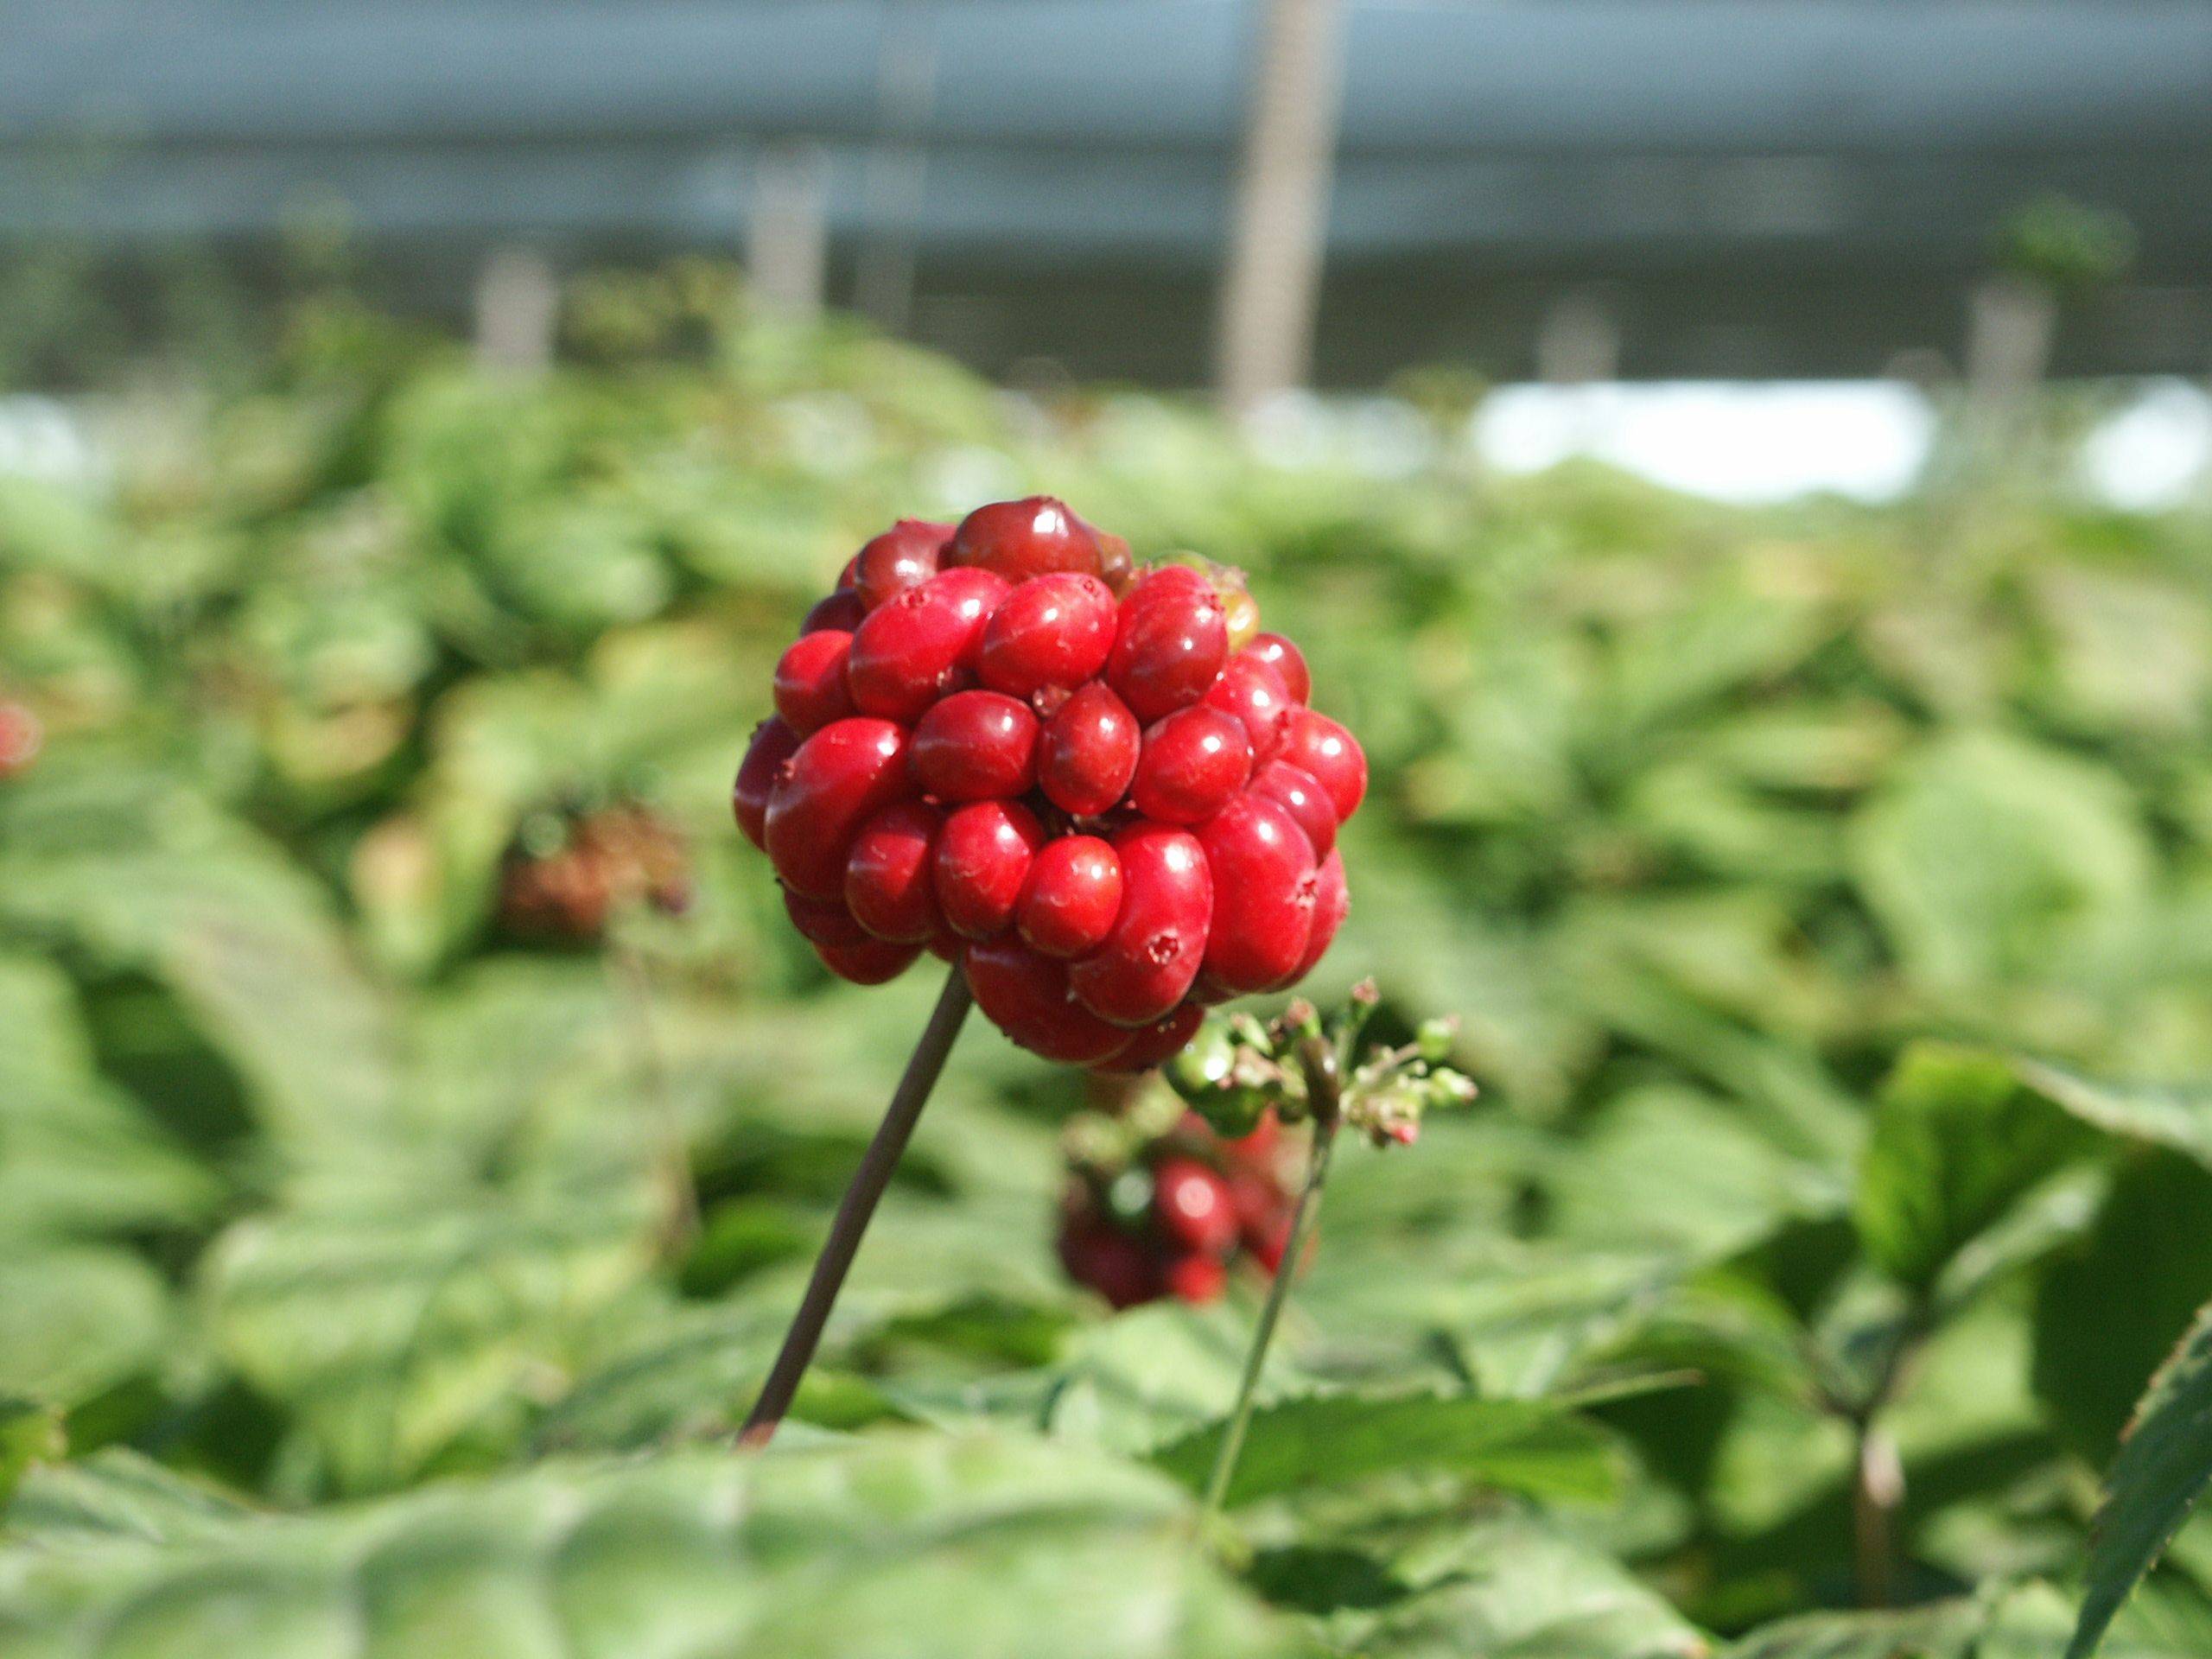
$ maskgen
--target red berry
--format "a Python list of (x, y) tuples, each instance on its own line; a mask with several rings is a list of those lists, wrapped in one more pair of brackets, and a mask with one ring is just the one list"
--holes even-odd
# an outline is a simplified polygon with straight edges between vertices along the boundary
[(1107, 681), (1141, 721), (1147, 723), (1198, 700), (1211, 685), (1228, 657), (1226, 620), (1218, 597), (1197, 573), (1170, 566), (1142, 578), (1122, 603), (1117, 636), (1107, 665)]
[(963, 954), (963, 970), (977, 1004), (1011, 1040), (1046, 1058), (1068, 1064), (1087, 1065), (1109, 1058), (1128, 1043), (1130, 1033), (1104, 1021), (1071, 998), (1065, 964), (1042, 955), (1010, 936), (972, 943)]
[(853, 585), (865, 610), (869, 612), (938, 574), (941, 553), (953, 530), (950, 525), (913, 519), (900, 519), (890, 529), (865, 543), (853, 562)]
[[(1270, 1234), (1288, 1218), (1291, 1204), (1280, 1185), (1264, 1171), (1243, 1162), (1232, 1163), (1226, 1178), (1240, 1236), (1248, 1243)], [(1240, 1147), (1243, 1143), (1240, 1141), (1228, 1143), (1230, 1148)]]
[(1120, 1310), (1145, 1302), (1159, 1294), (1159, 1272), (1151, 1253), (1141, 1241), (1103, 1219), (1071, 1223), (1060, 1241), (1060, 1256), (1071, 1277), (1100, 1294), (1113, 1306)]
[(1139, 725), (1128, 709), (1105, 684), (1093, 681), (1082, 686), (1047, 721), (1041, 736), (1038, 758), (1038, 782), (1045, 796), (1064, 810), (1077, 817), (1096, 817), (1116, 805), (1128, 787), (1138, 764), (1141, 745)]
[(1167, 1293), (1185, 1303), (1201, 1306), (1215, 1301), (1223, 1294), (1227, 1284), (1227, 1268), (1218, 1257), (1193, 1252), (1176, 1257), (1167, 1264), (1162, 1278)]
[(1349, 893), (1340, 851), (1331, 851), (1318, 868), (1313, 925), (1307, 944), (1292, 978), (1303, 978), (1320, 962), (1349, 912)]
[(775, 669), (773, 686), (775, 705), (781, 718), (795, 731), (805, 735), (855, 712), (846, 685), (846, 664), (853, 637), (849, 632), (824, 630), (804, 634), (786, 650)]
[(1367, 764), (1360, 746), (1342, 725), (1310, 709), (1294, 709), (1278, 758), (1310, 773), (1325, 791), (1340, 823), (1350, 820), (1363, 800), (1367, 785)]
[(766, 849), (765, 820), (771, 792), (783, 768), (803, 741), (782, 719), (773, 716), (756, 727), (733, 785), (733, 805), (736, 822), (747, 838), (758, 848)]
[(1238, 1224), (1229, 1185), (1217, 1172), (1192, 1158), (1171, 1157), (1160, 1160), (1154, 1171), (1154, 1216), (1164, 1234), (1187, 1250), (1224, 1255), (1237, 1243)]
[(1071, 690), (1098, 675), (1113, 647), (1118, 615), (1111, 590), (1097, 577), (1071, 572), (1039, 576), (1017, 586), (989, 620), (980, 645), (977, 674), (984, 685), (1025, 700), (1047, 686)]
[(906, 762), (906, 733), (888, 721), (855, 717), (836, 721), (806, 738), (781, 770), (765, 814), (764, 842), (772, 861), (786, 885), (806, 897), (827, 899), (841, 899), (849, 845), (861, 824), (880, 809), (912, 793), (912, 782)]
[(1036, 857), (1017, 912), (1020, 937), (1038, 951), (1053, 957), (1075, 958), (1095, 950), (1108, 936), (1118, 914), (1124, 888), (1120, 861), (1109, 844), (1096, 836), (1069, 835), (1051, 841)]
[(1213, 816), (1244, 785), (1251, 767), (1251, 748), (1243, 727), (1235, 717), (1214, 708), (1200, 705), (1182, 709), (1155, 722), (1144, 734), (1141, 754), (1128, 791), (1132, 804), (1145, 817), (1166, 823), (1192, 824)]
[(989, 613), (1004, 587), (982, 572), (946, 572), (903, 593), (871, 612), (853, 635), (847, 679), (853, 702), (862, 713), (909, 722), (919, 717), (934, 702), (957, 687)]
[(1011, 594), (1011, 586), (1006, 580), (988, 569), (967, 568), (945, 570), (931, 581), (940, 593), (950, 595), (970, 629), (961, 661), (963, 667), (973, 671), (979, 658), (983, 631), (992, 617)]
[(1005, 930), (1012, 920), (1036, 853), (1046, 838), (1033, 813), (1016, 801), (988, 800), (962, 806), (948, 815), (939, 833), (933, 860), (935, 893), (944, 920), (953, 931), (969, 938), (984, 938)]
[(1052, 497), (1038, 496), (988, 505), (973, 511), (957, 527), (944, 561), (948, 566), (980, 568), (995, 573), (1011, 583), (1062, 571), (1096, 575), (1101, 566), (1097, 537), (1065, 504)]
[(1277, 760), (1257, 769), (1249, 785), (1251, 792), (1265, 796), (1284, 807), (1306, 836), (1317, 858), (1325, 856), (1334, 845), (1338, 823), (1333, 807), (1319, 784), (1304, 769)]
[(858, 626), (867, 612), (857, 594), (849, 589), (842, 588), (821, 599), (808, 613), (799, 631), (803, 635), (823, 630), (836, 630), (849, 633)]
[(1142, 823), (1122, 834), (1115, 842), (1124, 877), (1124, 900), (1114, 928), (1100, 950), (1072, 965), (1070, 981), (1078, 998), (1102, 1017), (1123, 1027), (1146, 1026), (1164, 1019), (1191, 988), (1203, 960), (1212, 899), (1211, 878), (1199, 842), (1189, 832)]
[(870, 942), (871, 938), (842, 902), (810, 899), (785, 889), (783, 897), (787, 914), (796, 931), (811, 944), (835, 948), (858, 946)]
[(1039, 722), (1026, 704), (995, 690), (966, 690), (949, 696), (931, 707), (916, 725), (911, 747), (911, 763), (924, 790), (950, 804), (1020, 796), (1033, 782)]
[(1231, 657), (1202, 700), (1204, 703), (1236, 716), (1245, 728), (1255, 765), (1265, 763), (1282, 743), (1294, 704), (1278, 671), (1248, 649)]
[(1125, 591), (1134, 579), (1134, 562), (1129, 543), (1122, 537), (1093, 529), (1100, 550), (1099, 576), (1116, 595)]
[(1254, 639), (1248, 651), (1276, 671), (1293, 700), (1302, 705), (1310, 698), (1310, 674), (1303, 655), (1294, 643), (1279, 633), (1262, 632)]
[(1198, 831), (1213, 880), (1213, 904), (1203, 971), (1211, 983), (1236, 995), (1276, 988), (1296, 975), (1313, 930), (1318, 885), (1310, 842), (1287, 810), (1273, 800), (1249, 792), (1239, 795)]
[(1098, 1063), (1094, 1069), (1104, 1071), (1140, 1072), (1160, 1065), (1180, 1052), (1196, 1033), (1204, 1018), (1204, 1008), (1194, 1002), (1185, 1002), (1165, 1019), (1135, 1033), (1127, 1046), (1107, 1061)]
[(861, 986), (885, 983), (905, 971), (920, 955), (920, 947), (868, 938), (857, 944), (840, 946), (815, 944), (816, 953), (834, 975)]
[(943, 817), (937, 809), (921, 802), (905, 801), (883, 809), (862, 824), (851, 846), (843, 881), (844, 903), (859, 925), (877, 938), (907, 944), (928, 944), (943, 925), (934, 893), (933, 851)]

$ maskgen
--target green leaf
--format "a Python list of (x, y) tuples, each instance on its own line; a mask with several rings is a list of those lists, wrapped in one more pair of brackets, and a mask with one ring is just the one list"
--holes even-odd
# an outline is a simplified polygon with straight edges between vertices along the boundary
[(2131, 922), (2151, 901), (2154, 854), (2126, 786), (2109, 769), (2009, 735), (1968, 733), (1926, 747), (1853, 823), (1851, 841), (1859, 884), (1914, 976), (1937, 990), (1957, 995), (2012, 980), (2046, 980), (2111, 931)]
[(73, 986), (51, 962), (0, 954), (0, 1236), (37, 1238), (104, 1233), (123, 1228), (185, 1224), (202, 1218), (215, 1201), (219, 1183), (98, 1071)]
[(35, 1467), (27, 1474), (10, 1504), (0, 1515), (0, 1541), (15, 1549), (48, 1551), (124, 1541), (162, 1544), (186, 1543), (219, 1535), (237, 1523), (252, 1518), (257, 1512), (209, 1487), (194, 1483), (128, 1449), (108, 1447), (79, 1459)]
[(652, 1261), (652, 1211), (636, 1191), (578, 1196), (425, 1195), (423, 1202), (285, 1211), (240, 1223), (215, 1243), (204, 1269), (207, 1329), (217, 1351), (256, 1389), (293, 1408), (334, 1484), (344, 1490), (375, 1490), (419, 1473), (464, 1440), (503, 1448), (521, 1436), (540, 1402), (577, 1363), (597, 1320), (645, 1277)]
[(1895, 1612), (1820, 1613), (1786, 1620), (1753, 1633), (1726, 1649), (1725, 1659), (1971, 1659), (1974, 1640), (1986, 1625), (1986, 1610), (1979, 1601), (1958, 1600)]
[(0, 1391), (71, 1407), (155, 1366), (162, 1355), (170, 1319), (168, 1293), (158, 1276), (138, 1258), (120, 1249), (86, 1247), (0, 1254)]
[(2023, 1082), (2080, 1119), (2108, 1134), (2172, 1148), (2212, 1166), (2212, 1086), (2181, 1087), (2101, 1081), (2050, 1063), (2015, 1056), (2010, 1062)]
[(2212, 1172), (2176, 1154), (2158, 1152), (2139, 1156), (2119, 1172), (2086, 1236), (2052, 1259), (2043, 1273), (2034, 1306), (2033, 1387), (2071, 1447), (2098, 1465), (2108, 1461), (2149, 1378), (2170, 1353), (2176, 1337), (2212, 1295), (2212, 1232), (2203, 1223), (2212, 1212)]
[[(1435, 1395), (1311, 1395), (1274, 1402), (1255, 1411), (1224, 1501), (1233, 1506), (1405, 1470), (1443, 1470), (1504, 1490), (1602, 1503), (1616, 1491), (1620, 1466), (1614, 1443), (1605, 1432), (1553, 1406), (1534, 1402)], [(1195, 1491), (1204, 1488), (1227, 1427), (1218, 1422), (1156, 1449), (1149, 1460)]]
[(1398, 1571), (1417, 1573), (1421, 1586), (1372, 1615), (1341, 1615), (1328, 1627), (1333, 1646), (1376, 1659), (1700, 1659), (1711, 1650), (1706, 1637), (1619, 1564), (1531, 1518), (1507, 1517), (1455, 1529), (1449, 1546), (1400, 1563)]
[(0, 1395), (0, 1516), (3, 1516), (16, 1488), (35, 1462), (60, 1457), (67, 1447), (62, 1415), (57, 1408), (26, 1399)]
[(2088, 1659), (2133, 1586), (2150, 1569), (2212, 1481), (2212, 1304), (2206, 1305), (2174, 1351), (2151, 1380), (2109, 1472), (2089, 1562), (2088, 1590), (2078, 1625), (2067, 1650), (2069, 1659)]
[(1214, 1659), (1283, 1652), (1286, 1632), (1192, 1543), (1189, 1507), (1172, 1486), (1142, 1471), (1027, 1439), (893, 1435), (741, 1459), (719, 1449), (613, 1466), (556, 1466), (301, 1520), (244, 1522), (183, 1546), (49, 1551), (0, 1576), (0, 1649), (31, 1659), (67, 1652), (88, 1659), (196, 1659), (226, 1650), (264, 1659), (321, 1659), (330, 1652), (578, 1659), (710, 1653), (729, 1659), (896, 1653), (916, 1659)]
[(1885, 1272), (1915, 1290), (1927, 1291), (1961, 1249), (1999, 1222), (2023, 1197), (2093, 1143), (2087, 1132), (2020, 1083), (2011, 1065), (1997, 1056), (1942, 1046), (1923, 1045), (1908, 1051), (1884, 1086), (1859, 1172), (1856, 1218), (1869, 1253)]

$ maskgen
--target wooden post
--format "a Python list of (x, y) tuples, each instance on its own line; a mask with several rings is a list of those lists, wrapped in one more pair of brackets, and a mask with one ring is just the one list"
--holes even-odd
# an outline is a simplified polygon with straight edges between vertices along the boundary
[(818, 313), (823, 299), (827, 257), (826, 159), (819, 144), (788, 142), (764, 148), (757, 161), (746, 227), (745, 263), (751, 289), (764, 307), (793, 318), (809, 318)]
[(925, 129), (935, 101), (937, 50), (932, 15), (916, 0), (898, 0), (887, 10), (877, 61), (878, 132), (868, 159), (863, 184), (865, 222), (855, 274), (855, 302), (858, 310), (889, 333), (903, 334), (911, 321), (917, 272), (917, 245), (927, 172)]
[(1216, 382), (1222, 402), (1233, 412), (1243, 413), (1273, 394), (1302, 384), (1308, 375), (1322, 270), (1342, 81), (1342, 0), (1254, 0), (1262, 10), (1250, 108), (1237, 184), (1232, 235), (1217, 319)]
[(531, 249), (509, 246), (493, 251), (480, 270), (474, 289), (474, 353), (479, 365), (490, 374), (529, 377), (543, 373), (552, 361), (560, 306), (559, 282), (547, 259)]

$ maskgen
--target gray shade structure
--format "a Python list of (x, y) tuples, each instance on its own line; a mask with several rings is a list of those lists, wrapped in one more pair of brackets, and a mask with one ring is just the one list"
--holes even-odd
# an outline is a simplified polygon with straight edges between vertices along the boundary
[[(1245, 95), (1253, 12), (1242, 0), (0, 0), (0, 238), (16, 249), (58, 237), (120, 257), (183, 240), (251, 250), (302, 216), (340, 212), (373, 256), (456, 296), (488, 249), (524, 244), (559, 264), (743, 248), (757, 188), (797, 146), (815, 157), (833, 284), (890, 248), (912, 272), (912, 328), (992, 367), (1048, 356), (1081, 372), (1175, 382), (1203, 375)], [(2101, 0), (1347, 0), (1343, 112), (1317, 363), (1323, 379), (1358, 382), (1412, 362), (1459, 359), (1497, 373), (1525, 372), (1562, 297), (1616, 317), (1629, 373), (1872, 373), (1903, 348), (1956, 349), (1967, 284), (1989, 267), (1995, 228), (2022, 203), (2054, 192), (2126, 215), (2140, 242), (2134, 274), (2062, 332), (2062, 368), (2204, 372), (2212, 356), (2212, 5)]]

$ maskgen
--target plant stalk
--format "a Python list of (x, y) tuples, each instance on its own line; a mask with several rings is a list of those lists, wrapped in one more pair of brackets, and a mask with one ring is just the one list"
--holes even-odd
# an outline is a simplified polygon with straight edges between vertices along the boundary
[[(1280, 1262), (1253, 1337), (1234, 1406), (1205, 1490), (1203, 1510), (1209, 1516), (1222, 1509), (1256, 1404), (1256, 1392), (1277, 1323), (1287, 1300), (1289, 1287), (1301, 1262), (1318, 1218), (1321, 1192), (1325, 1182), (1340, 1117), (1335, 1090), (1336, 1068), (1331, 1057), (1328, 1089), (1314, 1090), (1314, 1126), (1306, 1179), (1299, 1197), (1284, 1254)], [(1317, 1069), (1309, 1065), (1309, 1075), (1319, 1080)]]
[(760, 1393), (738, 1437), (741, 1447), (756, 1448), (767, 1445), (785, 1416), (818, 1345), (829, 1316), (874, 1212), (907, 1144), (972, 1003), (964, 977), (956, 964), (914, 1050), (883, 1118), (854, 1173), (815, 1264), (809, 1284)]
[(1855, 1580), (1860, 1606), (1872, 1610), (1890, 1607), (1895, 1600), (1895, 1518), (1904, 1497), (1904, 1479), (1896, 1445), (1870, 1421), (1857, 1426), (1852, 1486)]

